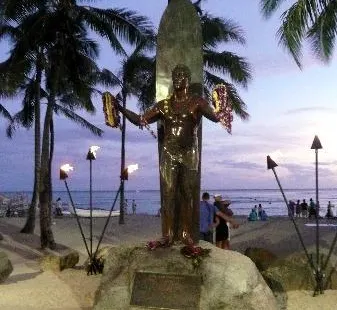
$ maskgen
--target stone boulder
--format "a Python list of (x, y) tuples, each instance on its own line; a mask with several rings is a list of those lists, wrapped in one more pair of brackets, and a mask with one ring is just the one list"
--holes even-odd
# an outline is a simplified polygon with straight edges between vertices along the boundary
[(276, 262), (278, 258), (275, 254), (268, 250), (263, 248), (256, 248), (250, 247), (245, 250), (244, 256), (245, 255), (250, 258), (255, 264), (258, 269), (262, 274), (267, 284), (271, 289), (279, 305), (280, 309), (287, 309), (287, 299), (288, 301), (287, 293), (284, 288), (282, 284), (279, 280), (264, 274), (263, 271), (267, 270), (272, 264)]
[(115, 247), (110, 250), (106, 260), (100, 286), (96, 293), (94, 306), (94, 310), (113, 309), (118, 310), (135, 309), (130, 303), (136, 271), (157, 273), (165, 275), (201, 275), (200, 310), (218, 310), (222, 309), (233, 310), (275, 310), (279, 308), (273, 294), (254, 264), (249, 258), (237, 252), (223, 250), (215, 247), (209, 243), (201, 241), (199, 246), (211, 249), (209, 256), (205, 257), (197, 269), (193, 268), (192, 259), (187, 258), (180, 253), (181, 246), (175, 246), (168, 248), (159, 248), (152, 251), (147, 250), (144, 246)]
[(0, 283), (4, 282), (9, 276), (12, 272), (13, 271), (13, 267), (10, 260), (5, 252), (0, 251)]
[(68, 268), (73, 268), (79, 261), (79, 254), (77, 251), (73, 250), (70, 250), (60, 253), (52, 251), (48, 251), (40, 260), (40, 267), (42, 271), (46, 271), (49, 270), (58, 272)]
[(255, 264), (259, 271), (263, 271), (267, 269), (267, 268), (277, 260), (277, 256), (275, 254), (268, 250), (263, 248), (254, 248), (250, 247), (245, 250), (245, 251), (244, 255), (248, 256)]
[[(278, 259), (265, 270), (261, 272), (266, 281), (270, 286), (273, 291), (272, 283), (285, 291), (298, 290), (314, 290), (315, 286), (315, 281), (312, 269), (311, 269), (306, 256), (304, 253), (300, 252), (289, 256), (283, 259)], [(337, 288), (337, 276), (336, 269), (332, 267), (333, 257), (328, 264), (325, 273), (328, 280), (326, 288), (336, 290)], [(315, 255), (313, 255), (313, 260), (315, 263)]]

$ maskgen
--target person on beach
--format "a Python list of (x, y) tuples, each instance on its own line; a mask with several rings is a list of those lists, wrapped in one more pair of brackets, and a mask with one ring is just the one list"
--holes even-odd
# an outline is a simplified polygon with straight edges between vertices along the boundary
[(293, 217), (295, 214), (295, 202), (291, 200), (289, 200), (288, 205), (289, 206), (288, 215), (289, 217)]
[(134, 216), (136, 213), (136, 209), (137, 205), (136, 204), (135, 199), (133, 199), (132, 204), (132, 212)]
[(248, 221), (256, 221), (258, 220), (258, 216), (256, 210), (257, 206), (255, 205), (254, 209), (253, 207), (249, 215), (248, 216)]
[(55, 211), (55, 215), (58, 216), (63, 216), (62, 207), (62, 202), (60, 197), (58, 197), (56, 201)]
[(309, 211), (308, 209), (309, 213), (308, 218), (311, 218), (312, 216), (316, 217), (317, 216), (316, 211), (316, 206), (312, 198), (310, 198), (309, 203)]
[(308, 205), (305, 199), (304, 198), (301, 204), (301, 215), (303, 218), (307, 218), (308, 216)]
[(334, 218), (334, 213), (333, 215), (332, 207), (333, 207), (330, 201), (329, 200), (327, 207), (327, 212), (325, 216), (327, 218)]
[(258, 206), (257, 212), (258, 218), (259, 219), (261, 219), (262, 211), (263, 209), (262, 206), (261, 202)]
[(260, 220), (263, 221), (267, 221), (268, 220), (268, 216), (265, 210), (263, 209), (261, 213), (261, 215)]
[(297, 200), (296, 206), (295, 209), (296, 213), (296, 217), (301, 217), (301, 207), (300, 200)]
[[(229, 225), (228, 221), (224, 220), (222, 217), (215, 215), (215, 223), (217, 223), (216, 228), (216, 246), (223, 249), (230, 249), (230, 245), (229, 241), (230, 237), (230, 231), (228, 225)], [(214, 194), (214, 206), (223, 213), (230, 217), (234, 214), (233, 213), (229, 208), (228, 210), (228, 206), (225, 206), (222, 200), (222, 196), (220, 194), (216, 194), (215, 196)]]
[(200, 203), (200, 219), (199, 226), (200, 224), (199, 233), (199, 239), (207, 241), (212, 243), (213, 238), (212, 234), (213, 228), (217, 225), (214, 222), (214, 217), (217, 216), (223, 219), (228, 222), (230, 222), (233, 228), (238, 228), (239, 225), (230, 217), (225, 214), (219, 210), (216, 206), (212, 205), (209, 201), (210, 200), (210, 196), (208, 192), (204, 192), (202, 195), (202, 200)]

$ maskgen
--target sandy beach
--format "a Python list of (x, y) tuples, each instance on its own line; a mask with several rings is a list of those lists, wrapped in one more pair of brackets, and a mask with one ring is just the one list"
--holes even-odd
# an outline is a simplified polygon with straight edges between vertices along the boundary
[[(100, 280), (100, 275), (87, 276), (81, 266), (87, 257), (85, 249), (75, 218), (71, 217), (53, 218), (53, 233), (59, 249), (67, 247), (77, 250), (80, 254), (80, 262), (76, 268), (68, 269), (58, 273), (40, 271), (38, 260), (44, 252), (40, 250), (38, 222), (35, 235), (20, 234), (19, 229), (25, 224), (25, 218), (0, 218), (0, 232), (4, 238), (0, 243), (0, 250), (5, 251), (11, 260), (14, 270), (8, 279), (1, 284), (0, 309), (91, 309), (93, 304), (93, 297)], [(281, 258), (302, 250), (300, 243), (292, 223), (287, 217), (274, 217), (265, 222), (249, 222), (243, 217), (236, 217), (240, 225), (239, 229), (231, 231), (231, 242), (232, 250), (242, 253), (249, 247), (261, 247), (271, 251)], [(127, 215), (124, 225), (118, 225), (118, 218), (112, 218), (106, 232), (102, 245), (117, 246), (121, 244), (140, 244), (160, 237), (160, 218), (147, 215)], [(328, 310), (336, 309), (337, 299), (337, 291), (327, 291), (322, 295), (312, 298), (312, 291), (292, 291), (288, 293), (287, 309), (321, 309)], [(315, 228), (304, 226), (310, 220), (298, 218), (297, 223), (306, 245), (310, 250), (315, 248)], [(330, 245), (336, 232), (336, 227), (330, 226), (320, 228), (321, 242), (326, 248)], [(96, 245), (106, 220), (98, 217), (94, 222), (94, 246)], [(85, 234), (89, 235), (89, 219), (81, 219), (85, 229)], [(335, 255), (332, 259), (332, 263), (337, 264)], [(319, 220), (323, 223), (328, 223), (324, 220)]]

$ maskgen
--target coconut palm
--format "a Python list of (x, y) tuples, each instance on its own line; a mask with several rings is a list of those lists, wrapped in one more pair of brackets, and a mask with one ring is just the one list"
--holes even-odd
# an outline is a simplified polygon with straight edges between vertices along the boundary
[[(154, 58), (146, 56), (144, 52), (152, 48), (152, 42), (146, 41), (139, 44), (131, 55), (127, 57), (123, 57), (121, 63), (121, 67), (115, 78), (118, 82), (118, 86), (120, 90), (116, 97), (116, 98), (125, 109), (127, 98), (131, 96), (137, 96), (140, 100), (140, 109), (144, 110), (154, 102), (154, 89), (153, 85), (149, 86), (149, 81), (153, 80), (155, 75), (154, 72)], [(122, 176), (125, 169), (125, 144), (126, 122), (125, 116), (123, 114), (121, 128), (122, 128), (121, 147), (121, 174)], [(121, 183), (120, 196), (120, 211), (119, 224), (124, 224), (124, 183), (122, 179)]]
[[(49, 132), (52, 121), (52, 114), (56, 101), (56, 97), (62, 93), (62, 88), (67, 82), (67, 87), (75, 89), (78, 93), (78, 98), (87, 98), (82, 103), (87, 104), (91, 102), (91, 88), (81, 83), (90, 81), (78, 77), (79, 74), (91, 76), (91, 71), (84, 72), (88, 65), (81, 66), (81, 62), (76, 64), (76, 57), (82, 53), (90, 58), (92, 51), (88, 47), (92, 42), (86, 39), (87, 35), (86, 29), (89, 28), (108, 40), (116, 53), (125, 53), (118, 39), (120, 38), (131, 43), (136, 43), (152, 33), (150, 25), (145, 18), (124, 9), (110, 9), (106, 10), (98, 9), (88, 6), (80, 6), (74, 1), (40, 1), (36, 0), (26, 1), (5, 1), (1, 3), (0, 13), (4, 18), (7, 27), (13, 21), (22, 28), (25, 35), (20, 42), (15, 41), (15, 47), (12, 51), (11, 67), (15, 68), (17, 64), (28, 58), (34, 63), (38, 58), (37, 48), (46, 60), (42, 69), (46, 79), (46, 89), (48, 93), (48, 102), (44, 127), (41, 170), (40, 195), (41, 211), (41, 220), (48, 222), (48, 205), (47, 192), (51, 192), (48, 188), (48, 166), (50, 150)], [(41, 225), (41, 240), (45, 240), (43, 246), (53, 246), (53, 242), (49, 223), (43, 227)], [(72, 54), (80, 45), (83, 49), (76, 55)]]
[[(301, 68), (302, 49), (304, 41), (309, 41), (312, 51), (316, 56), (324, 62), (331, 60), (334, 48), (337, 28), (337, 3), (333, 0), (299, 0), (294, 3), (286, 10), (281, 15), (281, 25), (277, 32), (280, 44), (286, 48), (293, 57), (297, 65)], [(260, 0), (261, 11), (264, 17), (268, 18), (274, 14), (285, 1), (283, 0)]]

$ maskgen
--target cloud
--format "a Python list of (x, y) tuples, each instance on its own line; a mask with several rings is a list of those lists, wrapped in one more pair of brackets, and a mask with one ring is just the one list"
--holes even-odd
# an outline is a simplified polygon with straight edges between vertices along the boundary
[(328, 113), (332, 113), (330, 112), (336, 113), (337, 111), (336, 109), (325, 107), (319, 106), (315, 106), (317, 107), (305, 107), (296, 109), (292, 109), (285, 112), (284, 114), (287, 115), (299, 114), (304, 113), (313, 112)]

